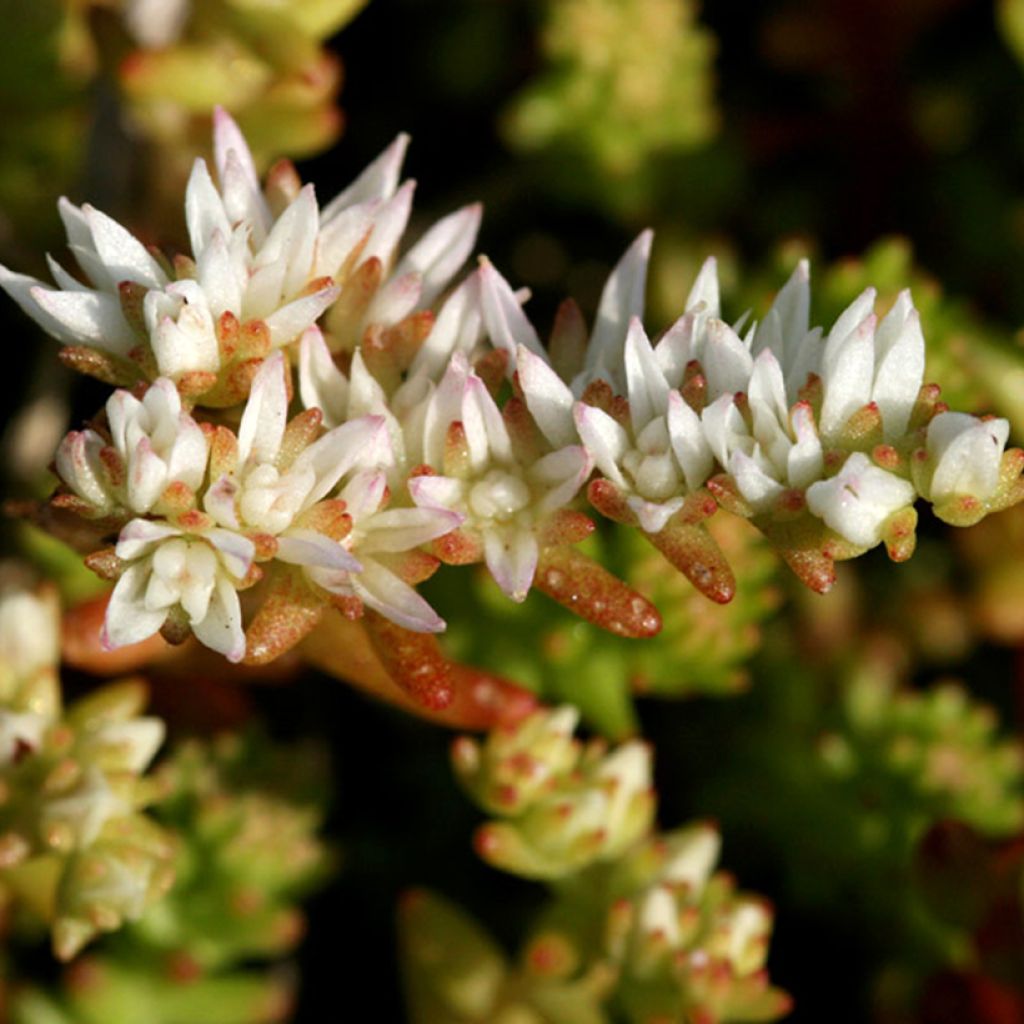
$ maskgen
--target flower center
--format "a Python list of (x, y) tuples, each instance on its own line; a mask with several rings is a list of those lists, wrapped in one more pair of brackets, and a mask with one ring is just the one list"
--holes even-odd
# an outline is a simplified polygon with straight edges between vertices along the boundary
[(665, 417), (659, 417), (647, 424), (637, 437), (635, 447), (624, 455), (622, 465), (631, 477), (637, 493), (648, 500), (657, 501), (665, 500), (680, 492), (682, 477), (671, 449), (670, 438)]
[(529, 488), (522, 478), (503, 469), (492, 469), (480, 480), (471, 486), (468, 497), (468, 508), (477, 519), (489, 519), (506, 522), (512, 519), (531, 502), (531, 494)]

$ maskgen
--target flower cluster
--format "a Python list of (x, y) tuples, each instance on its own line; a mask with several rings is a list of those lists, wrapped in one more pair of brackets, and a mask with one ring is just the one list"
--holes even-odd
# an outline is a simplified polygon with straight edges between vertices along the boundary
[[(541, 1022), (626, 1020), (642, 1024), (658, 1021), (772, 1021), (790, 1011), (790, 997), (770, 984), (765, 966), (773, 921), (772, 909), (763, 899), (737, 892), (732, 877), (715, 869), (721, 843), (716, 828), (703, 822), (665, 834), (652, 832), (654, 800), (648, 788), (650, 762), (637, 743), (627, 743), (606, 757), (594, 745), (587, 751), (572, 737), (577, 715), (572, 707), (536, 712), (515, 726), (498, 727), (482, 743), (463, 737), (453, 746), (455, 768), (467, 789), (485, 809), (505, 819), (478, 832), (478, 852), (495, 865), (524, 876), (552, 880), (553, 898), (529, 933), (517, 965), (510, 964), (496, 943), (462, 912), (430, 893), (411, 893), (402, 906), (401, 925), (408, 999), (414, 1019), (455, 1021), (519, 1019)], [(632, 779), (622, 769), (628, 762), (635, 766)]]
[(715, 827), (700, 823), (656, 838), (630, 854), (618, 867), (613, 889), (621, 887), (624, 894), (611, 909), (607, 940), (612, 958), (622, 971), (617, 990), (629, 1020), (641, 1022), (657, 1020), (705, 1020), (712, 1021), (773, 1020), (788, 1013), (792, 1002), (786, 994), (770, 985), (765, 965), (774, 914), (765, 900), (735, 892), (735, 882), (726, 872), (713, 872), (722, 842)]
[(70, 959), (98, 933), (118, 929), (125, 921), (136, 920), (166, 892), (173, 879), (173, 843), (168, 835), (140, 810), (156, 795), (143, 775), (165, 736), (162, 721), (139, 715), (147, 697), (143, 685), (130, 681), (106, 686), (64, 710), (57, 675), (59, 619), (55, 595), (13, 587), (0, 596), (0, 882), (15, 899), (41, 917), (51, 929), (54, 949), (60, 959)]
[(1006, 450), (1009, 422), (949, 411), (938, 399), (938, 388), (923, 384), (925, 342), (909, 292), (903, 292), (880, 321), (871, 287), (846, 308), (828, 332), (810, 325), (810, 283), (807, 262), (800, 263), (761, 321), (753, 323), (747, 313), (731, 326), (720, 318), (720, 298), (715, 259), (706, 261), (685, 303), (685, 313), (652, 344), (641, 320), (650, 235), (646, 232), (631, 246), (609, 279), (589, 342), (574, 366), (555, 358), (572, 343), (558, 326), (548, 355), (505, 281), (495, 273), (489, 277), (491, 335), (514, 359), (532, 414), (565, 441), (580, 439), (600, 472), (587, 489), (591, 504), (608, 517), (635, 525), (708, 596), (724, 602), (735, 589), (729, 568), (698, 523), (718, 506), (752, 520), (811, 589), (826, 591), (834, 580), (834, 560), (853, 557), (883, 542), (893, 560), (904, 560), (913, 552), (917, 497), (928, 500), (941, 520), (965, 526), (1023, 499), (1024, 452)]
[[(971, 699), (961, 687), (949, 682), (922, 693), (902, 689), (871, 664), (852, 678), (842, 698), (842, 726), (822, 738), (820, 752), (826, 770), (854, 799), (867, 808), (863, 836), (868, 845), (916, 841), (928, 822), (949, 819), (960, 821), (989, 836), (1011, 835), (1024, 824), (1024, 746), (1018, 741), (1001, 737), (994, 708)], [(871, 800), (865, 802), (862, 792), (870, 786)]]
[(482, 745), (467, 737), (459, 738), (453, 749), (454, 766), (469, 792), (486, 808), (503, 819), (483, 825), (476, 835), (476, 848), (487, 861), (501, 868), (531, 878), (556, 878), (578, 871), (589, 864), (618, 858), (650, 830), (655, 806), (649, 747), (638, 741), (630, 741), (608, 754), (602, 740), (584, 746), (572, 738), (579, 716), (577, 710), (568, 704), (554, 711), (539, 710), (519, 724), (496, 728)]
[(331, 604), (353, 619), (372, 611), (407, 631), (439, 632), (445, 624), (414, 589), (439, 565), (483, 562), (506, 596), (520, 602), (535, 587), (583, 617), (623, 637), (650, 637), (662, 627), (652, 603), (573, 547), (596, 528), (581, 508), (584, 494), (604, 516), (635, 527), (706, 596), (724, 603), (736, 592), (732, 570), (704, 523), (720, 506), (751, 519), (809, 585), (825, 591), (833, 578), (832, 562), (885, 542), (894, 559), (910, 555), (919, 495), (945, 520), (964, 525), (1022, 498), (1022, 452), (1004, 452), (1008, 424), (947, 411), (922, 383), (924, 340), (908, 293), (878, 322), (870, 289), (850, 306), (827, 333), (810, 328), (808, 267), (801, 263), (760, 323), (721, 321), (716, 264), (706, 262), (678, 320), (653, 344), (641, 322), (651, 235), (643, 232), (616, 267), (605, 287), (590, 338), (577, 308), (564, 306), (547, 349), (522, 310), (523, 299), (488, 261), (456, 280), (476, 241), (480, 209), (470, 205), (440, 220), (403, 254), (400, 242), (410, 215), (413, 183), (398, 184), (407, 139), (400, 137), (343, 192), (323, 207), (289, 165), (278, 165), (261, 187), (251, 152), (230, 116), (215, 114), (214, 172), (197, 159), (184, 196), (190, 252), (168, 260), (91, 206), (59, 205), (82, 281), (51, 260), (56, 287), (1, 269), (0, 285), (61, 342), (66, 362), (119, 387), (91, 426), (68, 434), (57, 452), (57, 506), (86, 518), (110, 544), (89, 556), (92, 568), (115, 581), (103, 637), (112, 648), (161, 632), (173, 642), (192, 634), (233, 661), (267, 662), (306, 636)]
[(188, 740), (177, 747), (155, 772), (161, 795), (149, 813), (176, 837), (174, 886), (158, 904), (126, 928), (120, 942), (100, 943), (70, 965), (58, 987), (20, 987), (14, 999), (16, 1018), (29, 1024), (46, 1021), (87, 1024), (124, 1019), (126, 1005), (150, 1024), (228, 1020), (270, 1023), (283, 1020), (295, 1000), (296, 977), (283, 958), (293, 954), (305, 931), (300, 899), (327, 875), (329, 854), (318, 835), (323, 813), (305, 797), (322, 783), (323, 760), (312, 747), (273, 747), (256, 737), (225, 734), (212, 741)]

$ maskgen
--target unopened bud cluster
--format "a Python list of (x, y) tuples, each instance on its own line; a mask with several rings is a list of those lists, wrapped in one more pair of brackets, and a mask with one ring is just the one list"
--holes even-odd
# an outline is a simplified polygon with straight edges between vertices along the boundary
[(579, 871), (592, 863), (617, 859), (651, 829), (655, 807), (649, 747), (638, 741), (630, 741), (609, 753), (600, 740), (585, 746), (572, 738), (579, 716), (571, 705), (553, 712), (538, 710), (517, 726), (497, 727), (482, 744), (464, 736), (453, 746), (454, 767), (469, 791), (488, 810), (501, 818), (481, 826), (476, 837), (476, 849), (490, 863), (514, 873), (533, 878), (556, 878)]
[(885, 674), (868, 668), (855, 675), (844, 691), (842, 725), (822, 739), (820, 753), (831, 777), (857, 790), (870, 785), (872, 792), (863, 838), (869, 845), (916, 841), (928, 822), (947, 818), (965, 822), (986, 835), (1010, 835), (1024, 825), (1024, 747), (1017, 741), (1001, 737), (995, 709), (971, 699), (962, 687), (949, 682), (921, 692), (899, 690)]
[(59, 623), (55, 596), (15, 590), (0, 596), (0, 886), (51, 929), (56, 956), (68, 960), (100, 932), (115, 930), (139, 917), (166, 892), (173, 879), (174, 840), (142, 811), (157, 793), (144, 773), (164, 738), (162, 721), (140, 715), (146, 700), (145, 687), (134, 681), (111, 684), (63, 709), (56, 664)]
[(96, 944), (68, 968), (59, 987), (19, 990), (15, 1001), (16, 1019), (27, 1024), (101, 1024), (130, 1017), (152, 1024), (208, 1024), (228, 1020), (257, 1024), (274, 1024), (289, 1018), (295, 999), (295, 976), (281, 961), (294, 952), (306, 929), (299, 900), (326, 875), (327, 853), (317, 836), (322, 814), (293, 792), (294, 758), (309, 758), (310, 750), (275, 748), (265, 742), (232, 734), (208, 742), (186, 741), (156, 770), (161, 796), (149, 813), (177, 837), (174, 860), (175, 886), (137, 921), (127, 926), (122, 941)]
[[(600, 786), (612, 770), (639, 757), (643, 749), (631, 742), (608, 754), (574, 740), (575, 710), (565, 707), (535, 712), (516, 726), (495, 728), (483, 743), (462, 738), (453, 747), (455, 770), (473, 798), (503, 820), (485, 825), (477, 837), (477, 850), (494, 865), (523, 876), (550, 880), (554, 896), (523, 944), (518, 965), (511, 964), (489, 936), (461, 912), (429, 893), (412, 893), (403, 905), (401, 918), (407, 989), (412, 1019), (423, 1022), (490, 1020), (537, 1022), (628, 1020), (633, 1024), (667, 1021), (735, 1022), (776, 1020), (788, 1012), (792, 1000), (768, 981), (766, 963), (774, 913), (763, 899), (737, 892), (733, 878), (716, 869), (721, 840), (715, 827), (702, 822), (667, 834), (652, 833), (654, 796), (649, 787), (649, 759), (625, 789), (621, 772), (613, 789)], [(587, 807), (589, 833), (579, 828), (582, 807)], [(632, 806), (631, 823), (622, 809)]]

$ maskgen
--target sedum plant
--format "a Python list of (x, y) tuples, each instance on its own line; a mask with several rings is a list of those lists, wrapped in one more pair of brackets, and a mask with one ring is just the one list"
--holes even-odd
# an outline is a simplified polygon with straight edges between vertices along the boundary
[[(272, 151), (311, 152), (336, 132), (336, 69), (320, 46), (359, 3), (131, 2), (111, 7), (141, 47), (119, 66), (135, 125), (174, 147), (211, 121), (213, 159), (195, 158), (183, 187), (179, 252), (151, 247), (147, 230), (62, 198), (57, 207), (73, 261), (48, 257), (50, 283), (4, 266), (0, 287), (60, 345), (60, 360), (105, 390), (102, 407), (56, 446), (50, 497), (14, 506), (35, 555), (81, 597), (60, 643), (79, 669), (109, 675), (126, 663), (150, 671), (160, 706), (180, 709), (199, 693), (235, 730), (226, 738), (175, 739), (163, 763), (148, 772), (165, 727), (142, 713), (147, 690), (137, 679), (98, 686), (65, 707), (57, 677), (56, 616), (50, 596), (22, 592), (0, 599), (0, 933), (11, 1016), (20, 1024), (272, 1024), (295, 1012), (293, 957), (305, 924), (299, 903), (328, 873), (322, 780), (292, 789), (282, 779), (304, 750), (277, 755), (238, 727), (256, 705), (282, 699), (237, 683), (289, 681), (312, 665), (462, 735), (452, 748), (456, 777), (489, 819), (475, 830), (475, 853), (539, 896), (515, 957), (453, 904), (420, 890), (401, 903), (400, 926), (409, 1015), (421, 1024), (724, 1024), (781, 1019), (792, 1005), (766, 971), (774, 910), (717, 868), (723, 832), (781, 851), (780, 886), (843, 902), (859, 928), (886, 923), (908, 952), (882, 977), (911, 993), (945, 965), (966, 973), (977, 936), (927, 907), (907, 884), (930, 837), (951, 817), (1007, 844), (1023, 829), (1021, 752), (986, 707), (953, 685), (911, 690), (905, 658), (873, 659), (855, 629), (900, 645), (957, 587), (952, 573), (910, 575), (869, 613), (853, 609), (858, 585), (877, 598), (886, 571), (868, 560), (843, 580), (834, 565), (881, 547), (898, 563), (915, 552), (919, 500), (946, 526), (969, 527), (1022, 501), (1024, 453), (1007, 445), (1017, 420), (1017, 356), (929, 287), (902, 288), (913, 269), (893, 247), (826, 271), (813, 303), (809, 261), (790, 258), (770, 303), (752, 277), (753, 310), (724, 312), (717, 262), (709, 257), (661, 331), (646, 306), (653, 231), (642, 231), (606, 278), (591, 321), (571, 298), (559, 307), (547, 341), (534, 326), (530, 296), (476, 249), (482, 206), (470, 202), (409, 239), (415, 184), (401, 178), (408, 137), (400, 135), (328, 203), (285, 161), (262, 173)], [(688, 4), (575, 1), (550, 6), (549, 57), (562, 68), (523, 99), (518, 124), (523, 140), (559, 141), (614, 176), (633, 171), (650, 155), (696, 145), (710, 130), (708, 39)], [(750, 703), (695, 700), (671, 710), (689, 730), (668, 764), (695, 770), (686, 815), (722, 809), (726, 823), (658, 830), (651, 747), (638, 733), (661, 727), (632, 697), (731, 695), (756, 678)], [(1012, 511), (963, 542), (982, 588), (995, 575), (991, 548), (1015, 542)], [(359, 784), (372, 793), (386, 759), (415, 775), (411, 733), (388, 756), (359, 736)], [(57, 980), (37, 976), (32, 943), (45, 930), (68, 969)], [(65, 541), (100, 579), (96, 592), (66, 570)], [(975, 365), (956, 367), (963, 330), (984, 336)], [(814, 611), (779, 563), (816, 594), (837, 593)], [(581, 717), (604, 737), (575, 738)], [(305, 713), (300, 683), (287, 712)], [(1006, 418), (968, 413), (989, 403)]]

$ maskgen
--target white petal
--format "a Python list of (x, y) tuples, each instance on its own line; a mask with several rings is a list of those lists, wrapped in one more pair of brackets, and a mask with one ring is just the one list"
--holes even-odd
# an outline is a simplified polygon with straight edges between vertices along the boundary
[(510, 528), (505, 530), (494, 528), (484, 534), (485, 561), (491, 574), (500, 587), (513, 601), (522, 602), (526, 598), (533, 581), (539, 555), (539, 547), (532, 531)]
[(810, 331), (796, 344), (792, 358), (784, 367), (787, 399), (791, 403), (797, 400), (800, 389), (807, 383), (808, 375), (812, 373), (820, 374), (824, 348), (821, 340), (822, 336), (821, 328), (815, 328)]
[(199, 157), (194, 162), (185, 193), (185, 218), (193, 255), (199, 258), (217, 231), (225, 240), (231, 236), (231, 227), (221, 197), (214, 184), (205, 161)]
[(410, 138), (403, 132), (370, 164), (363, 171), (355, 181), (323, 208), (321, 218), (326, 223), (346, 209), (359, 203), (376, 200), (388, 200), (394, 195)]
[(273, 463), (277, 458), (287, 422), (287, 407), (286, 362), (281, 352), (274, 352), (266, 359), (255, 376), (239, 428), (238, 439), (239, 465)]
[(367, 325), (372, 324), (390, 326), (398, 323), (415, 310), (420, 303), (422, 291), (422, 281), (419, 275), (413, 272), (397, 276), (397, 270), (376, 292), (367, 308), (363, 321)]
[(46, 313), (39, 305), (31, 293), (36, 289), (45, 288), (41, 281), (30, 276), (16, 273), (0, 264), (0, 285), (22, 310), (48, 332), (59, 340), (67, 342), (74, 342), (78, 340), (76, 336), (66, 328), (62, 322)]
[(651, 502), (637, 496), (628, 496), (626, 502), (628, 506), (638, 518), (641, 529), (648, 533), (653, 534), (659, 533), (665, 526), (671, 518), (685, 504), (685, 497), (680, 496), (665, 502), (657, 503)]
[(410, 377), (423, 373), (435, 381), (443, 372), (447, 361), (454, 351), (470, 352), (477, 346), (483, 334), (483, 319), (481, 309), (480, 277), (478, 271), (465, 279), (445, 301), (440, 310), (428, 337), (417, 353), (410, 368)]
[(733, 453), (729, 463), (729, 471), (744, 499), (758, 512), (769, 508), (785, 490), (784, 486), (766, 473), (755, 459), (738, 449)]
[(387, 494), (387, 478), (383, 472), (365, 471), (355, 475), (346, 483), (339, 496), (345, 502), (348, 513), (357, 525), (364, 520), (378, 512)]
[(759, 415), (768, 416), (783, 424), (787, 418), (787, 410), (785, 390), (781, 366), (775, 354), (770, 349), (766, 349), (755, 359), (747, 391), (748, 397), (756, 422)]
[(655, 418), (664, 415), (667, 410), (669, 388), (656, 359), (650, 343), (639, 317), (633, 317), (630, 322), (624, 348), (624, 365), (632, 426), (635, 434), (639, 434), (643, 427)]
[(79, 291), (73, 292), (54, 291), (39, 286), (31, 288), (31, 296), (48, 319), (39, 321), (47, 330), (52, 323), (59, 325), (55, 336), (66, 343), (81, 343), (118, 355), (125, 355), (140, 342), (123, 316), (120, 301), (112, 295), (96, 292)]
[(747, 391), (753, 367), (753, 360), (747, 348), (730, 326), (718, 319), (711, 318), (707, 324), (707, 338), (702, 360), (707, 381), (709, 397), (717, 398), (723, 395)]
[(144, 601), (145, 590), (152, 570), (148, 561), (128, 566), (122, 574), (113, 590), (106, 611), (101, 641), (107, 649), (114, 649), (142, 641), (157, 632), (162, 626), (167, 614), (166, 610), (148, 610)]
[(315, 476), (316, 482), (303, 502), (303, 508), (308, 508), (325, 497), (345, 474), (355, 467), (376, 468), (391, 462), (389, 438), (384, 419), (379, 416), (363, 416), (333, 429), (304, 450), (295, 461), (292, 468), (295, 473), (310, 469)]
[(344, 210), (325, 224), (321, 213), (321, 226), (317, 244), (315, 270), (314, 276), (336, 275), (359, 244), (369, 235), (379, 206), (379, 202), (365, 202)]
[(194, 491), (198, 490), (202, 483), (205, 474), (208, 455), (208, 443), (205, 435), (197, 423), (188, 414), (181, 412), (177, 419), (178, 430), (177, 436), (168, 458), (168, 474), (170, 479), (183, 482)]
[[(61, 290), (70, 291), (88, 291), (92, 290), (70, 274), (48, 253), (46, 257), (47, 265), (56, 283)], [(42, 283), (29, 278), (23, 278), (35, 284)], [(0, 274), (5, 273), (4, 268), (0, 267)], [(12, 275), (10, 277), (24, 277), (24, 275)]]
[(275, 557), (290, 564), (315, 567), (342, 572), (359, 572), (362, 568), (362, 563), (358, 560), (340, 543), (321, 533), (311, 530), (293, 529), (277, 537), (278, 549)]
[(415, 182), (409, 181), (404, 183), (392, 197), (381, 205), (375, 216), (373, 229), (369, 240), (362, 254), (364, 261), (375, 257), (381, 260), (386, 274), (390, 270), (400, 240), (406, 228), (411, 211)]
[(655, 356), (665, 378), (671, 387), (678, 388), (682, 384), (686, 367), (693, 358), (692, 343), (695, 320), (694, 314), (684, 314), (672, 324), (659, 340), (654, 350)]
[(881, 525), (890, 515), (914, 501), (915, 491), (911, 484), (872, 464), (866, 455), (855, 451), (847, 459), (839, 473), (830, 479), (812, 484), (806, 491), (808, 507), (813, 514), (824, 520), (827, 525), (852, 543), (864, 547), (872, 547), (881, 540)]
[(788, 366), (794, 354), (794, 349), (809, 331), (810, 281), (809, 265), (807, 259), (801, 259), (787, 282), (779, 292), (772, 306), (772, 312), (776, 314), (783, 347), (776, 352), (783, 366)]
[(945, 412), (935, 417), (929, 425), (927, 437), (927, 452), (937, 463), (932, 477), (928, 498), (936, 504), (959, 495), (971, 496), (985, 501), (998, 487), (1001, 458), (1009, 435), (1009, 422), (1004, 419), (981, 420), (961, 413)]
[(395, 271), (397, 275), (414, 272), (420, 275), (422, 282), (421, 304), (426, 307), (432, 304), (463, 265), (475, 246), (483, 208), (477, 203), (462, 208), (435, 223), (408, 252), (401, 261)]
[(83, 205), (82, 211), (90, 230), (95, 249), (115, 285), (126, 280), (136, 282), (150, 288), (159, 288), (168, 283), (166, 275), (144, 246), (126, 229), (107, 215), (88, 205)]
[(223, 526), (236, 530), (241, 529), (241, 524), (238, 517), (237, 502), (240, 488), (236, 479), (231, 476), (223, 475), (208, 487), (203, 498), (203, 505), (204, 511), (213, 517), (216, 522)]
[(720, 301), (720, 292), (717, 271), (717, 260), (712, 256), (706, 259), (701, 268), (688, 296), (684, 307), (684, 311), (697, 311), (699, 306), (704, 319), (711, 318), (719, 318), (721, 314)]
[(542, 358), (546, 358), (539, 336), (522, 309), (516, 294), (506, 280), (489, 261), (483, 260), (478, 271), (480, 286), (480, 300), (484, 326), (493, 345), (509, 353), (509, 373), (515, 368), (515, 357), (520, 345)]
[(418, 507), (442, 510), (453, 510), (463, 505), (463, 486), (460, 480), (442, 476), (422, 475), (410, 478), (408, 485), (410, 495)]
[(143, 514), (149, 511), (163, 492), (169, 482), (166, 464), (153, 450), (152, 444), (148, 437), (141, 437), (129, 460), (126, 486), (128, 506), (136, 513)]
[(121, 529), (115, 549), (117, 556), (127, 561), (132, 561), (148, 553), (158, 543), (169, 538), (182, 535), (180, 530), (168, 524), (141, 519), (133, 519)]
[(620, 392), (624, 384), (621, 371), (623, 348), (630, 320), (634, 317), (642, 317), (644, 310), (647, 269), (653, 237), (653, 231), (644, 230), (634, 241), (613, 269), (603, 289), (595, 322), (586, 353), (586, 372), (591, 379), (604, 375)]
[(871, 389), (874, 370), (874, 340), (875, 318), (870, 315), (838, 345), (826, 350), (823, 371), (824, 394), (819, 425), (822, 436), (830, 440), (838, 434), (851, 416), (871, 400)]
[(882, 417), (884, 433), (888, 440), (904, 435), (924, 378), (925, 362), (925, 343), (921, 328), (919, 315), (913, 305), (909, 290), (904, 290), (879, 326), (875, 336), (876, 355), (872, 399), (878, 404)]
[(531, 466), (529, 472), (530, 479), (545, 485), (549, 488), (536, 506), (539, 516), (546, 516), (568, 505), (592, 471), (593, 461), (584, 447), (575, 445), (544, 455)]
[(247, 221), (262, 233), (269, 225), (271, 218), (260, 188), (260, 183), (253, 158), (243, 134), (231, 116), (222, 107), (216, 107), (213, 115), (214, 139), (214, 156), (226, 210), (232, 223)]
[(575, 443), (577, 436), (572, 412), (574, 400), (572, 392), (544, 359), (536, 355), (524, 346), (520, 346), (517, 351), (518, 377), (528, 409), (541, 432), (552, 446), (561, 447)]
[(389, 509), (377, 513), (366, 524), (366, 535), (357, 545), (358, 554), (382, 552), (399, 553), (408, 551), (439, 537), (446, 535), (459, 527), (465, 519), (460, 513), (428, 507)]
[(807, 402), (800, 402), (795, 405), (791, 414), (791, 424), (798, 441), (790, 450), (787, 457), (786, 466), (788, 480), (791, 486), (802, 489), (821, 478), (823, 471), (823, 454), (822, 445), (814, 421), (813, 410)]
[(456, 351), (451, 359), (439, 385), (430, 398), (424, 417), (423, 428), (423, 458), (426, 463), (435, 468), (442, 467), (449, 426), (462, 418), (462, 407), (469, 370), (467, 361), (462, 353)]
[(742, 446), (752, 446), (752, 441), (742, 416), (736, 407), (733, 395), (727, 393), (704, 408), (701, 414), (701, 421), (705, 437), (714, 456), (723, 469), (728, 469), (733, 451)]
[(58, 474), (74, 493), (97, 508), (106, 509), (113, 501), (106, 488), (106, 477), (98, 455), (104, 443), (101, 437), (91, 430), (81, 432), (73, 431), (66, 435), (57, 449), (55, 460)]
[(466, 381), (462, 407), (462, 420), (472, 465), (478, 471), (482, 469), (492, 460), (508, 464), (512, 459), (511, 439), (500, 411), (485, 384), (476, 374), (471, 372)]
[(204, 539), (216, 550), (225, 569), (236, 579), (240, 581), (248, 574), (255, 556), (255, 546), (249, 538), (231, 530), (215, 528), (205, 531)]
[(83, 211), (62, 195), (58, 200), (58, 212), (64, 226), (69, 245), (74, 247), (91, 248), (93, 244), (91, 231)]
[(241, 315), (243, 296), (243, 283), (247, 272), (246, 268), (236, 266), (224, 234), (215, 229), (206, 246), (199, 253), (197, 264), (197, 278), (212, 315), (218, 317), (228, 310), (237, 316)]
[(229, 580), (219, 575), (205, 616), (201, 621), (191, 623), (193, 632), (198, 640), (206, 646), (222, 654), (231, 662), (239, 662), (245, 655), (245, 637), (242, 628), (240, 603), (237, 592)]
[(442, 632), (447, 625), (415, 590), (378, 562), (369, 559), (361, 572), (351, 578), (352, 589), (364, 604), (405, 628), (419, 632)]
[(667, 420), (672, 449), (683, 471), (688, 489), (692, 491), (700, 487), (711, 473), (714, 461), (711, 449), (705, 438), (700, 418), (676, 390), (668, 395), (668, 411)]
[(280, 295), (272, 295), (264, 308), (254, 299), (247, 298), (247, 315), (263, 318), (281, 301), (295, 296), (311, 278), (314, 252), (319, 228), (317, 203), (312, 185), (305, 185), (277, 219), (254, 259), (254, 269), (259, 270), (273, 264), (281, 267)]
[(823, 360), (823, 366), (834, 362), (835, 351), (846, 340), (847, 336), (854, 332), (873, 311), (877, 294), (875, 289), (869, 287), (854, 300), (839, 317), (826, 338)]
[(270, 332), (271, 344), (276, 348), (286, 345), (295, 339), (311, 326), (319, 317), (337, 298), (340, 293), (339, 286), (330, 286), (312, 294), (304, 296), (283, 306), (263, 320)]
[(619, 469), (619, 464), (630, 446), (628, 434), (620, 424), (602, 410), (584, 403), (577, 403), (573, 410), (577, 431), (586, 449), (603, 475), (621, 487), (626, 486), (626, 482)]
[(313, 325), (302, 334), (299, 346), (299, 394), (304, 409), (318, 408), (322, 411), (326, 427), (336, 426), (344, 421), (348, 402), (348, 381), (334, 362), (319, 327)]

